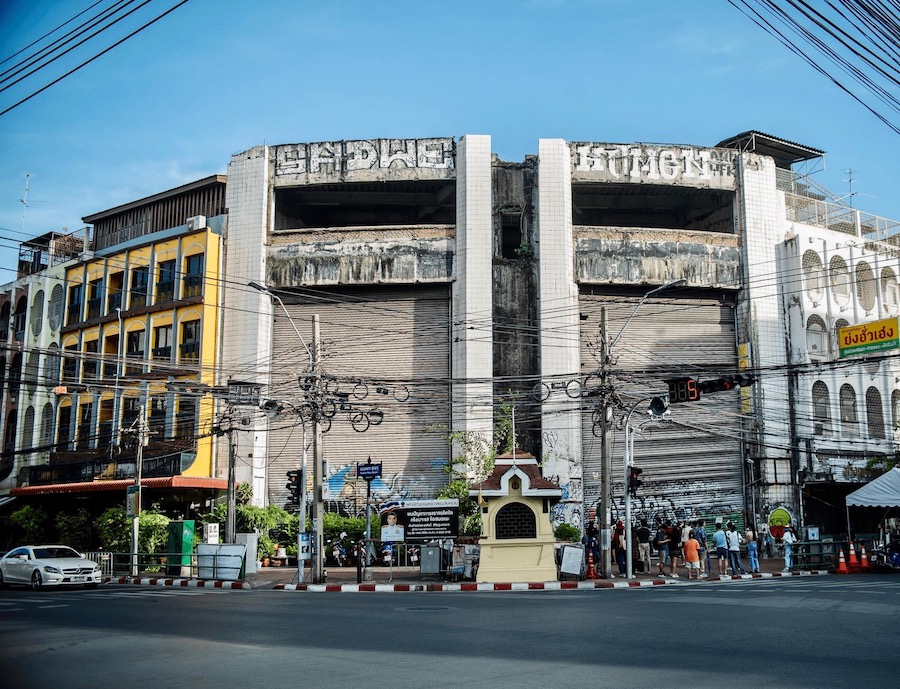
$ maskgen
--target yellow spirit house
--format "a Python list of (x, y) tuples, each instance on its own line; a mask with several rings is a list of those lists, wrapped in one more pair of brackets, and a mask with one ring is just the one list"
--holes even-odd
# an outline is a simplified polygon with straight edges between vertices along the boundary
[[(20, 261), (20, 279), (6, 298), (26, 301), (27, 314), (5, 330), (14, 343), (28, 363), (21, 381), (9, 386), (4, 405), (6, 480), (16, 482), (8, 494), (39, 502), (52, 496), (90, 497), (93, 510), (124, 502), (126, 489), (135, 483), (140, 428), (147, 429), (140, 470), (145, 506), (157, 502), (172, 516), (194, 517), (227, 483), (216, 475), (214, 422), (225, 176), (214, 176), (85, 218), (93, 227), (76, 256), (54, 266), (54, 259)], [(21, 273), (22, 265), (40, 268)], [(17, 311), (0, 307), (0, 315)]]

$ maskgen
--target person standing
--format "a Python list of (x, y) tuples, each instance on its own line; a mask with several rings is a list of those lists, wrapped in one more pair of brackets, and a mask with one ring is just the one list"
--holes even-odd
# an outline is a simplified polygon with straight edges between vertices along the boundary
[(700, 546), (700, 576), (705, 577), (709, 577), (709, 571), (710, 561), (707, 540), (707, 535), (705, 529), (705, 520), (701, 519), (696, 522), (693, 534)]
[(748, 554), (748, 562), (751, 573), (760, 573), (760, 568), (757, 538), (756, 534), (752, 527), (747, 529), (745, 537), (747, 542)]
[(728, 548), (726, 535), (721, 523), (717, 521), (716, 530), (713, 535), (714, 545), (717, 555), (719, 576), (723, 575), (727, 573), (726, 568), (726, 563), (728, 556)]
[(669, 547), (670, 575), (673, 578), (680, 578), (676, 571), (678, 560), (681, 556), (682, 536), (683, 532), (678, 522), (670, 527), (671, 529), (668, 534)]
[(684, 561), (687, 572), (687, 577), (690, 581), (695, 578), (699, 581), (700, 577), (700, 544), (692, 533), (684, 543), (683, 548)]
[(736, 576), (739, 568), (741, 574), (747, 574), (742, 564), (740, 548), (741, 538), (734, 524), (729, 522), (726, 534), (729, 560), (732, 574)]
[(613, 534), (613, 547), (620, 577), (627, 577), (626, 568), (626, 537), (624, 523), (620, 520), (616, 522)]
[(782, 541), (784, 545), (784, 558), (785, 564), (784, 571), (790, 571), (792, 566), (792, 556), (793, 546), (797, 540), (790, 524), (789, 523), (786, 527), (782, 536)]
[(639, 555), (639, 559), (642, 563), (642, 573), (650, 575), (650, 548), (651, 532), (648, 526), (646, 519), (640, 519), (640, 527), (636, 530), (636, 535), (638, 543)]
[(666, 524), (659, 523), (654, 541), (658, 555), (658, 572), (659, 576), (665, 575), (665, 567), (669, 561), (668, 540), (668, 536), (666, 532)]

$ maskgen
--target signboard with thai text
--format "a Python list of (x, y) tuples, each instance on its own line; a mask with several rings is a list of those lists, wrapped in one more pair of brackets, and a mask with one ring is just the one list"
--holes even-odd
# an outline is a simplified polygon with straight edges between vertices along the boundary
[(840, 357), (880, 352), (900, 348), (900, 327), (898, 327), (898, 320), (896, 317), (876, 321), (866, 324), (847, 326), (838, 330), (838, 342)]
[(385, 535), (385, 529), (400, 527), (405, 540), (426, 540), (454, 538), (458, 535), (459, 523), (459, 499), (439, 499), (437, 500), (409, 500), (391, 501), (383, 504), (380, 509), (382, 528), (382, 540), (388, 540)]

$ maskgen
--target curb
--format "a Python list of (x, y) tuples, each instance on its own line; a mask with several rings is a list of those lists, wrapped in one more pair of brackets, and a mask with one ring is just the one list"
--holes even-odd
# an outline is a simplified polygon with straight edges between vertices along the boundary
[(377, 584), (373, 583), (355, 584), (279, 584), (273, 588), (277, 590), (317, 592), (315, 593), (358, 592), (486, 592), (509, 591), (532, 591), (589, 590), (619, 588), (638, 588), (673, 584), (677, 582), (660, 579), (642, 581), (634, 580), (628, 582), (596, 581), (528, 582), (473, 583), (475, 582), (449, 584), (437, 583), (411, 584)]
[(761, 573), (746, 574), (740, 575), (721, 575), (717, 577), (707, 579), (707, 581), (727, 581), (757, 579), (765, 579), (781, 577), (814, 576), (831, 574), (830, 570), (809, 570), (809, 571)]
[(123, 577), (113, 578), (104, 578), (103, 583), (114, 584), (126, 584), (152, 586), (187, 587), (204, 588), (237, 589), (243, 589), (250, 590), (252, 587), (246, 582), (238, 581), (205, 580), (191, 579), (157, 578)]

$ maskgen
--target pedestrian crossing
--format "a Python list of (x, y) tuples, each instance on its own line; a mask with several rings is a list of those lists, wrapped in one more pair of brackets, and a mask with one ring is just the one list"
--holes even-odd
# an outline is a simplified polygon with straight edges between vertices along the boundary
[(153, 599), (221, 595), (229, 592), (222, 589), (185, 589), (166, 588), (157, 590), (138, 589), (128, 590), (62, 591), (49, 591), (40, 596), (14, 597), (0, 599), (0, 617), (7, 613), (25, 610), (62, 608), (74, 604), (92, 600), (129, 599)]

